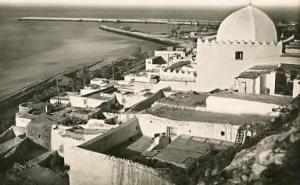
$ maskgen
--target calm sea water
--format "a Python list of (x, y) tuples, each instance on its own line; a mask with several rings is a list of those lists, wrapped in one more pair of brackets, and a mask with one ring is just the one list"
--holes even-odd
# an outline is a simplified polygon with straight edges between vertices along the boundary
[[(23, 16), (46, 16), (69, 17), (88, 17), (119, 18), (170, 18), (191, 19), (214, 20), (221, 20), (237, 8), (224, 9), (218, 8), (187, 9), (161, 8), (156, 9), (150, 8), (106, 8), (54, 7), (8, 7), (0, 6), (0, 97), (8, 93), (39, 79), (44, 76), (60, 72), (69, 68), (80, 65), (97, 61), (112, 56), (116, 57), (128, 55), (133, 51), (135, 47), (140, 46), (147, 50), (152, 50), (160, 45), (99, 30), (97, 23), (74, 23), (52, 22), (20, 22), (16, 20)], [(294, 21), (298, 16), (298, 11), (296, 8), (286, 9), (279, 9), (270, 8), (265, 10), (274, 20), (290, 20)], [(158, 27), (146, 26), (144, 27), (150, 31), (161, 30)]]

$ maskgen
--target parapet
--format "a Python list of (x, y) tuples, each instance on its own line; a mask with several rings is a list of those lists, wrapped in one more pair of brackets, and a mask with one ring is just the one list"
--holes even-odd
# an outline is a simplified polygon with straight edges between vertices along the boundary
[(183, 75), (192, 76), (196, 76), (196, 73), (192, 72), (193, 71), (179, 70), (165, 69), (161, 69), (160, 71), (160, 75), (166, 75), (170, 74), (171, 75)]
[(278, 42), (270, 41), (272, 42), (262, 41), (255, 41), (247, 40), (249, 41), (243, 40), (240, 41), (236, 40), (226, 40), (228, 41), (220, 40), (219, 41), (215, 40), (209, 41), (208, 39), (202, 40), (204, 39), (198, 39), (198, 40), (197, 44), (200, 45), (204, 44), (215, 45), (239, 45), (256, 46), (281, 46), (282, 44), (282, 42)]

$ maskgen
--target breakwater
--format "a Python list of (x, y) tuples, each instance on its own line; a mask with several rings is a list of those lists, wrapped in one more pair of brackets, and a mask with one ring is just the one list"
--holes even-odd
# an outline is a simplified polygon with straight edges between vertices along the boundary
[(78, 18), (58, 17), (22, 17), (17, 20), (22, 21), (55, 21), (76, 22), (94, 22), (103, 23), (107, 22), (116, 23), (141, 23), (148, 24), (146, 23), (157, 24), (164, 24), (185, 25), (191, 25), (212, 26), (219, 26), (221, 22), (221, 21), (198, 20), (175, 19), (134, 19), (114, 18)]
[(145, 33), (133, 31), (128, 31), (121, 29), (108, 26), (104, 25), (100, 25), (99, 28), (99, 29), (116, 33), (128, 36), (134, 37), (140, 39), (147, 40), (151, 41), (168, 45), (178, 45), (183, 44), (183, 41), (181, 41), (173, 39), (166, 38), (162, 37), (162, 36)]

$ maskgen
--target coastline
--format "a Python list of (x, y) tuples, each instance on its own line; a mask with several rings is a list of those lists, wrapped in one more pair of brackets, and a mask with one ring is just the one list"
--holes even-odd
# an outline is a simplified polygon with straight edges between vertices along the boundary
[[(39, 80), (32, 81), (29, 85), (23, 86), (5, 95), (0, 96), (0, 101), (1, 105), (0, 110), (0, 133), (1, 133), (12, 125), (14, 124), (14, 118), (15, 114), (18, 110), (18, 105), (23, 102), (28, 101), (38, 94), (45, 91), (45, 90), (49, 90), (54, 87), (56, 83), (56, 79), (63, 79), (65, 75), (81, 70), (84, 68), (96, 68), (96, 70), (108, 70), (112, 63), (119, 60), (130, 56), (134, 48), (141, 47), (140, 41), (129, 45), (125, 48), (114, 50), (106, 55), (97, 60), (92, 60), (89, 62), (79, 64), (75, 64), (72, 66), (66, 68), (58, 73), (46, 74), (35, 79)], [(141, 49), (148, 52), (150, 51), (152, 52), (154, 48), (157, 48), (161, 46), (160, 44), (154, 44), (148, 41), (150, 43), (145, 46)], [(119, 54), (115, 55), (112, 53), (116, 52)], [(130, 44), (133, 40), (129, 40)]]

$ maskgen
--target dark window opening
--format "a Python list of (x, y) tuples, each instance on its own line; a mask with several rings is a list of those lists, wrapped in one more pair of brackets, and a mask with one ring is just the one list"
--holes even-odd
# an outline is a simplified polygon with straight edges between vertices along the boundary
[(39, 133), (38, 138), (41, 138), (41, 135)]
[(291, 80), (292, 80), (296, 79), (298, 74), (297, 71), (291, 71), (290, 81)]
[(221, 136), (225, 136), (225, 132), (223, 131), (221, 131)]
[(235, 59), (238, 60), (243, 60), (243, 52), (242, 51), (238, 51), (236, 52), (235, 53)]

